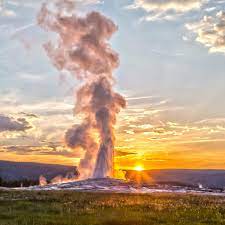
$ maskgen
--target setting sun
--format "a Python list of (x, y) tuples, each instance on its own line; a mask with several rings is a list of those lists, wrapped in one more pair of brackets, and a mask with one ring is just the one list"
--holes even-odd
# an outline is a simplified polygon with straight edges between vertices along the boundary
[(136, 166), (135, 166), (134, 170), (139, 171), (143, 171), (145, 169), (140, 165)]

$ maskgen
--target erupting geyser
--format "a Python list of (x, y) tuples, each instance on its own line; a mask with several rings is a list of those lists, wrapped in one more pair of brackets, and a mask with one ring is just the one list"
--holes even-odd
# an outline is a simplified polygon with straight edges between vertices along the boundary
[(73, 3), (67, 0), (54, 1), (51, 5), (44, 3), (38, 16), (38, 23), (43, 28), (57, 33), (59, 38), (57, 43), (49, 42), (43, 45), (50, 59), (59, 71), (68, 71), (83, 83), (76, 93), (76, 104), (74, 109), (76, 114), (82, 115), (83, 121), (80, 125), (75, 125), (66, 132), (65, 137), (65, 141), (68, 147), (75, 149), (82, 148), (85, 152), (84, 158), (80, 161), (79, 168), (82, 178), (92, 177), (96, 178), (113, 177), (114, 142), (115, 142), (114, 128), (116, 121), (116, 117), (120, 110), (126, 106), (126, 102), (124, 98), (113, 90), (114, 81), (113, 72), (119, 65), (119, 58), (117, 53), (112, 50), (108, 42), (113, 33), (117, 31), (117, 26), (109, 19), (97, 12), (91, 12), (84, 16), (79, 16), (71, 10)]

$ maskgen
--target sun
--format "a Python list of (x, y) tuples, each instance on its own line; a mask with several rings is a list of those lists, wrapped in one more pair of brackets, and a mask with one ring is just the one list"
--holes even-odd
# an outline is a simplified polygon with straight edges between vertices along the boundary
[(140, 165), (138, 165), (134, 167), (134, 170), (137, 171), (143, 171), (145, 169)]

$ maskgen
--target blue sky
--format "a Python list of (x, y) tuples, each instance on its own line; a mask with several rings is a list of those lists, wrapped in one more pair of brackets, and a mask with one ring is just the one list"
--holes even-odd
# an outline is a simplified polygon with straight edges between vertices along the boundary
[[(78, 3), (78, 11), (82, 14), (90, 10), (96, 10), (111, 18), (118, 25), (119, 29), (112, 39), (112, 46), (120, 55), (120, 68), (115, 72), (117, 80), (116, 89), (122, 93), (128, 100), (128, 108), (121, 113), (117, 127), (118, 141), (116, 148), (119, 153), (117, 159), (118, 167), (127, 168), (133, 167), (137, 162), (142, 164), (147, 168), (224, 168), (225, 162), (221, 158), (225, 152), (225, 105), (223, 104), (225, 95), (225, 24), (225, 1), (219, 0), (188, 0), (184, 1), (172, 0), (105, 0), (104, 2), (94, 1)], [(73, 93), (78, 83), (68, 75), (62, 79), (46, 55), (42, 45), (50, 39), (55, 38), (53, 34), (44, 32), (41, 28), (36, 25), (36, 17), (41, 4), (31, 0), (18, 1), (14, 0), (5, 0), (0, 7), (0, 101), (1, 112), (0, 125), (0, 159), (52, 162), (67, 164), (76, 164), (82, 156), (82, 152), (74, 152), (66, 148), (62, 142), (63, 133), (78, 119), (73, 117)], [(14, 129), (9, 123), (13, 123), (21, 128)], [(27, 123), (33, 128), (28, 128)]]

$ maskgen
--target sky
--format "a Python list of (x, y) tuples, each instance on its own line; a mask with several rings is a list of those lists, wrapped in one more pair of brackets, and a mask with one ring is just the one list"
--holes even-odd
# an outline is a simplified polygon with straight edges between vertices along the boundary
[[(120, 112), (116, 126), (115, 167), (119, 169), (131, 169), (141, 164), (145, 169), (183, 168), (188, 169), (225, 169), (225, 84), (225, 0), (219, 0), (82, 0), (77, 2), (77, 11), (82, 15), (89, 11), (96, 10), (110, 18), (118, 25), (118, 31), (110, 41), (113, 49), (120, 54), (120, 67), (115, 72), (116, 82), (115, 89), (127, 99), (127, 108)], [(43, 44), (49, 40), (56, 38), (54, 34), (46, 32), (38, 26), (36, 18), (41, 6), (41, 1), (31, 0), (0, 0), (0, 160), (22, 161), (77, 165), (84, 154), (83, 150), (72, 150), (65, 146), (63, 139), (66, 130), (79, 121), (74, 112), (74, 93), (79, 84), (69, 73), (60, 74), (51, 63), (43, 48)]]

